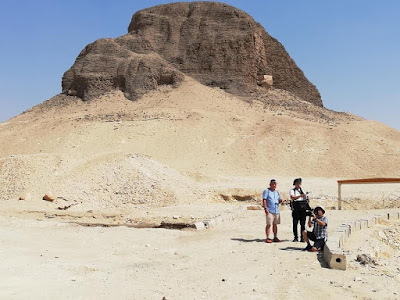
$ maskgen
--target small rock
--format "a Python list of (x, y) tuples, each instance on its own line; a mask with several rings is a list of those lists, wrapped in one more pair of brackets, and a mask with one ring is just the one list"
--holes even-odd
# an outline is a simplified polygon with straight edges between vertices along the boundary
[(27, 193), (19, 197), (19, 201), (20, 200), (30, 201), (31, 199), (31, 194), (29, 193)]
[(144, 246), (149, 247), (150, 247), (150, 244), (147, 244)]
[(46, 193), (43, 197), (43, 201), (44, 200), (52, 202), (55, 200), (55, 196), (50, 192)]
[(68, 90), (67, 93), (68, 96), (76, 96), (77, 95), (77, 91), (75, 90)]
[(247, 206), (247, 210), (260, 210), (263, 208), (259, 205), (254, 205), (250, 206)]
[(356, 277), (355, 276), (354, 281), (362, 281), (362, 278), (360, 277)]
[(179, 216), (173, 216), (173, 219), (179, 219), (181, 217)]
[(387, 238), (387, 237), (383, 231), (379, 231), (378, 236), (379, 234), (379, 236), (382, 240), (386, 240)]

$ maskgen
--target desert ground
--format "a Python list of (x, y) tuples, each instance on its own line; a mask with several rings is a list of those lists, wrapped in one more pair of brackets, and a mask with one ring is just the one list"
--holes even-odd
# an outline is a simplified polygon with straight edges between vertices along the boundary
[[(190, 229), (182, 230), (119, 227), (85, 227), (58, 217), (48, 219), (38, 214), (35, 218), (2, 212), (0, 219), (2, 274), (0, 297), (4, 299), (158, 299), (244, 299), (295, 299), (302, 298), (315, 299), (322, 296), (327, 299), (398, 299), (400, 283), (399, 270), (399, 261), (400, 222), (380, 224), (352, 237), (346, 245), (350, 262), (347, 271), (329, 269), (324, 261), (317, 254), (301, 251), (305, 244), (292, 242), (290, 210), (282, 210), (282, 224), (278, 227), (282, 243), (266, 244), (264, 231), (265, 219), (263, 211), (243, 211), (241, 216), (214, 228), (198, 231)], [(330, 232), (342, 222), (370, 215), (378, 211), (327, 210)], [(376, 259), (377, 264), (362, 265), (355, 260), (358, 254), (367, 254)], [(220, 212), (222, 207), (215, 207), (214, 213)], [(392, 242), (381, 238), (384, 233)], [(233, 204), (226, 204), (225, 209), (231, 208)]]

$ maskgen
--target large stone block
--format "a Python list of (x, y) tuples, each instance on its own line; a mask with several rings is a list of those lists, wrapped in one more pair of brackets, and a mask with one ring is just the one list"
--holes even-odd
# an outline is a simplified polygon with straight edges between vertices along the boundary
[(330, 252), (330, 254), (329, 258), (327, 262), (330, 268), (334, 269), (345, 270), (346, 270), (347, 265), (346, 256), (344, 252), (340, 250), (338, 251), (334, 251)]
[(362, 219), (360, 220), (361, 230), (368, 228), (368, 221), (366, 219)]
[(340, 232), (338, 232), (339, 236), (338, 234), (339, 238), (339, 246), (342, 247), (343, 247), (345, 243), (347, 238), (346, 239), (346, 235), (344, 231)]
[(341, 237), (339, 233), (333, 233), (332, 235), (328, 237), (328, 239), (327, 244), (329, 241), (329, 243), (332, 247), (335, 246), (336, 248), (340, 248), (341, 244), (341, 240), (340, 242)]
[(329, 239), (325, 245), (323, 255), (325, 261), (326, 261), (330, 268), (335, 269), (342, 270), (346, 270), (347, 265), (346, 256), (344, 252), (340, 248), (336, 247), (336, 243), (332, 243)]
[(346, 223), (347, 224), (343, 224), (338, 227), (339, 228), (344, 229), (346, 234), (346, 238), (348, 238), (350, 236), (351, 232), (351, 227), (350, 225)]
[(355, 229), (357, 230), (361, 230), (361, 221), (360, 220), (356, 220), (355, 223)]
[(367, 219), (368, 223), (368, 227), (373, 227), (377, 222), (376, 218), (373, 216), (371, 217), (370, 217)]
[(347, 223), (350, 229), (350, 234), (354, 233), (355, 231), (359, 230), (358, 225), (357, 227), (356, 221), (352, 221), (348, 223)]
[(204, 230), (206, 228), (204, 223), (202, 222), (196, 222), (194, 225), (197, 231), (198, 230)]
[(388, 218), (383, 215), (375, 215), (376, 223), (380, 223), (386, 220), (388, 220), (386, 219)]
[(394, 219), (400, 219), (400, 212), (393, 212), (394, 216)]
[(398, 220), (399, 218), (399, 212), (395, 211), (391, 211), (393, 212), (388, 212), (388, 216), (390, 221), (394, 220)]
[(215, 227), (216, 225), (216, 223), (214, 219), (206, 219), (208, 220), (204, 220), (203, 222), (206, 227), (206, 228)]
[(267, 89), (269, 89), (273, 84), (273, 76), (271, 75), (258, 75), (258, 79), (257, 83), (258, 85), (263, 87)]

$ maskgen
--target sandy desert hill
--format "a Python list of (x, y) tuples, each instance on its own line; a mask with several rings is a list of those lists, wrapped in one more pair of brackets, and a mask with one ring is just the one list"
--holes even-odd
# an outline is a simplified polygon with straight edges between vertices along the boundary
[[(179, 88), (165, 87), (147, 94), (138, 101), (133, 102), (125, 98), (121, 92), (110, 93), (96, 100), (85, 102), (76, 97), (58, 96), (1, 125), (1, 194), (6, 198), (17, 198), (28, 191), (37, 198), (49, 190), (69, 200), (82, 200), (95, 206), (115, 207), (132, 204), (141, 204), (163, 206), (179, 202), (201, 202), (221, 192), (215, 190), (218, 182), (223, 181), (222, 190), (230, 188), (246, 189), (245, 178), (262, 178), (264, 182), (268, 177), (301, 175), (305, 177), (344, 177), (399, 176), (400, 155), (399, 150), (400, 133), (380, 123), (369, 121), (347, 114), (333, 112), (302, 101), (300, 106), (287, 110), (278, 103), (255, 100), (249, 102), (216, 88), (207, 87), (187, 77)], [(283, 91), (271, 91), (271, 95), (277, 92), (280, 98)]]
[[(222, 61), (219, 69), (202, 71), (197, 68), (213, 58), (205, 57), (202, 49), (197, 62), (188, 54), (180, 65), (165, 53), (192, 53), (181, 46), (168, 52), (166, 47), (160, 48), (162, 34), (169, 33), (176, 39), (175, 27), (165, 30), (165, 25), (174, 21), (173, 17), (164, 17), (171, 12), (168, 5), (145, 10), (134, 15), (132, 22), (138, 22), (126, 36), (113, 40), (99, 40), (84, 49), (71, 69), (63, 77), (63, 88), (67, 91), (0, 125), (0, 193), (2, 199), (15, 199), (29, 192), (34, 199), (40, 199), (48, 190), (64, 200), (83, 202), (80, 209), (112, 209), (133, 205), (156, 206), (189, 203), (200, 203), (218, 199), (220, 194), (240, 193), (252, 196), (261, 190), (270, 177), (292, 178), (299, 176), (313, 178), (378, 177), (400, 176), (400, 132), (377, 122), (369, 121), (347, 113), (334, 112), (323, 107), (318, 91), (305, 77), (279, 43), (265, 32), (246, 14), (226, 5), (200, 2), (180, 5), (177, 11), (182, 15), (176, 23), (190, 32), (182, 38), (185, 42), (193, 33), (193, 25), (213, 8), (221, 8), (220, 13), (237, 16), (231, 22), (238, 22), (237, 31), (248, 23), (250, 35), (259, 34), (264, 44), (254, 53), (247, 53), (248, 60)], [(231, 45), (241, 55), (247, 50), (246, 34), (241, 34), (237, 44), (227, 41), (223, 46), (215, 36), (216, 52)], [(259, 86), (256, 79), (258, 72), (271, 72), (275, 83), (269, 88)], [(248, 81), (243, 79), (244, 73), (237, 73), (241, 66), (246, 66), (246, 73), (253, 72)], [(127, 59), (135, 66), (134, 71), (122, 67)], [(154, 30), (161, 30), (155, 41), (149, 40)], [(108, 55), (112, 58), (99, 65), (100, 60)], [(165, 76), (180, 80), (162, 82)], [(119, 67), (110, 70), (109, 65), (116, 62)], [(147, 64), (146, 72), (136, 66)], [(207, 39), (195, 42), (203, 47)], [(261, 71), (257, 66), (257, 61), (265, 65)], [(128, 98), (133, 92), (137, 97), (136, 101)], [(150, 78), (154, 84), (150, 86), (144, 85)], [(117, 81), (125, 85), (107, 85)], [(122, 48), (115, 52), (116, 43)]]

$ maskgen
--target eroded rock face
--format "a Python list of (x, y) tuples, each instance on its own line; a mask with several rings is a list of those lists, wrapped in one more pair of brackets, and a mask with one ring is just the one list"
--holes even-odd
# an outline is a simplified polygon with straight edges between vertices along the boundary
[(254, 21), (252, 17), (240, 10), (226, 4), (213, 2), (191, 2), (189, 3), (175, 3), (157, 6), (139, 11), (133, 15), (132, 20), (128, 28), (128, 34), (115, 39), (100, 39), (89, 45), (81, 52), (73, 66), (64, 74), (62, 84), (63, 92), (75, 94), (85, 100), (98, 96), (112, 89), (121, 89), (129, 99), (134, 100), (147, 91), (163, 84), (178, 84), (185, 74), (194, 78), (206, 85), (220, 87), (231, 93), (245, 95), (255, 91), (262, 92), (264, 87), (258, 85), (260, 76), (272, 76), (274, 87), (289, 91), (306, 101), (322, 107), (322, 101), (318, 90), (307, 79), (279, 42), (268, 34), (261, 25)]

